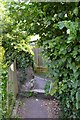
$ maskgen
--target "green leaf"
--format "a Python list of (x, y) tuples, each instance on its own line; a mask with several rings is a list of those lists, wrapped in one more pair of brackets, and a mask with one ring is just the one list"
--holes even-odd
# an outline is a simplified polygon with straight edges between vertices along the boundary
[(68, 99), (66, 102), (67, 108), (71, 107), (70, 106)]
[(77, 101), (76, 104), (76, 108), (77, 110), (80, 109), (80, 102)]
[(80, 102), (80, 92), (79, 90), (76, 94), (76, 100)]
[(50, 95), (53, 96), (56, 92), (58, 88), (57, 83), (56, 81), (50, 84)]
[(74, 41), (73, 36), (69, 36), (68, 39), (67, 43), (70, 43), (73, 39)]
[(52, 96), (56, 93), (57, 89), (57, 87), (53, 87), (53, 88), (50, 92), (51, 97)]
[(77, 17), (78, 14), (78, 7), (76, 7), (73, 12)]
[(64, 27), (64, 23), (63, 22), (59, 22), (58, 24), (60, 29), (63, 29)]

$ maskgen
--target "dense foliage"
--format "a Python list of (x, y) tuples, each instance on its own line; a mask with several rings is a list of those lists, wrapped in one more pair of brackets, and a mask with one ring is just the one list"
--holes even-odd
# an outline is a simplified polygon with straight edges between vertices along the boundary
[[(23, 67), (24, 61), (26, 61), (26, 64), (25, 64), (27, 67), (27, 64), (31, 64), (32, 62), (32, 57), (33, 51), (32, 53), (31, 47), (29, 41), (30, 43), (30, 39), (27, 31), (29, 29), (27, 25), (28, 23), (26, 21), (27, 17), (28, 19), (27, 15), (25, 16), (23, 16), (23, 11), (24, 13), (24, 15), (26, 11), (24, 12), (22, 7), (22, 5), (17, 5), (13, 3), (11, 4), (12, 3), (7, 3), (6, 5), (8, 12), (8, 20), (4, 26), (2, 34), (3, 35), (2, 40), (2, 45), (5, 49), (5, 55), (6, 58), (5, 61), (6, 64), (6, 61), (9, 66), (14, 60), (15, 59), (17, 60), (17, 64), (19, 63), (18, 67), (19, 65), (19, 67)], [(28, 8), (25, 9), (27, 10)]]
[[(29, 44), (29, 35), (38, 34), (39, 34), (40, 38), (39, 42), (38, 40), (38, 45), (43, 47), (43, 55), (47, 57), (50, 77), (54, 79), (53, 85), (52, 83), (50, 94), (53, 95), (57, 93), (61, 103), (62, 103), (64, 113), (64, 117), (76, 118), (80, 118), (80, 66), (80, 35), (79, 37), (80, 31), (80, 27), (79, 29), (80, 23), (79, 19), (80, 15), (79, 10), (80, 10), (79, 3), (75, 2), (76, 3), (67, 3), (63, 2), (55, 3), (31, 3), (27, 4), (23, 2), (21, 3), (8, 3), (7, 7), (8, 7), (9, 12), (8, 13), (8, 19), (5, 23), (3, 30), (2, 44), (5, 49), (5, 57), (6, 55), (5, 63), (6, 61), (8, 65), (9, 64), (15, 59), (19, 62), (19, 60), (22, 64), (26, 61), (24, 60), (27, 54), (30, 58), (26, 60), (31, 64), (31, 54), (32, 52), (30, 48), (31, 48)], [(26, 54), (23, 53), (25, 52)]]
[[(1, 63), (0, 65), (1, 71), (0, 70), (1, 76), (0, 74), (2, 80), (0, 84), (0, 93), (2, 93), (2, 96), (0, 96), (0, 99), (2, 99), (2, 101), (0, 105), (2, 105), (0, 109), (0, 113), (3, 113), (1, 114), (0, 115), (0, 119), (2, 114), (3, 117), (8, 117), (9, 113), (8, 112), (8, 106), (9, 108), (7, 101), (7, 96), (10, 100), (11, 99), (14, 97), (11, 98), (12, 94), (13, 93), (8, 93), (7, 89), (8, 79), (8, 71), (9, 67), (14, 60), (18, 61), (17, 62), (17, 68), (21, 68), (23, 70), (23, 74), (24, 72), (26, 67), (30, 66), (28, 65), (32, 66), (33, 62), (33, 56), (32, 47), (30, 45), (30, 40), (29, 35), (28, 35), (26, 30), (27, 28), (26, 22), (25, 24), (25, 19), (27, 19), (22, 15), (23, 13), (23, 11), (20, 15), (19, 12), (18, 14), (19, 10), (16, 10), (19, 9), (20, 9), (20, 12), (24, 9), (22, 9), (20, 7), (20, 5), (19, 6), (13, 3), (9, 3), (2, 1), (1, 0), (0, 7), (1, 7), (0, 12), (1, 19), (0, 22), (1, 31), (0, 32), (0, 45), (1, 45), (0, 49), (1, 55), (0, 53)], [(13, 103), (9, 103), (10, 106)], [(23, 76), (25, 76), (24, 73)], [(3, 53), (4, 50), (4, 55)], [(15, 10), (15, 6), (16, 8)], [(17, 7), (19, 7), (18, 9)], [(21, 17), (23, 16), (23, 18)]]
[(37, 5), (39, 10), (41, 10), (38, 15), (36, 19), (37, 19), (34, 25), (35, 29), (40, 36), (41, 38), (37, 44), (43, 46), (44, 51), (43, 52), (44, 56), (47, 56), (48, 61), (49, 65), (50, 76), (54, 79), (54, 81), (51, 88), (50, 94), (53, 95), (56, 93), (58, 93), (59, 98), (62, 104), (64, 113), (64, 117), (76, 118), (80, 118), (80, 76), (80, 27), (80, 23), (79, 19), (80, 15), (80, 11), (79, 3), (40, 3)]
[(7, 71), (7, 66), (3, 64), (4, 52), (4, 50), (2, 46), (1, 39), (2, 41), (2, 35), (1, 37), (3, 26), (3, 22), (2, 22), (4, 19), (5, 13), (4, 15), (5, 8), (4, 7), (4, 3), (3, 5), (1, 0), (0, 1), (0, 119), (2, 119), (2, 116), (6, 114), (7, 105), (6, 107), (7, 101), (7, 94), (6, 90), (7, 82), (7, 74), (8, 76)]
[(7, 94), (6, 89), (7, 85), (8, 75), (7, 65), (5, 64), (3, 64), (4, 51), (3, 47), (0, 46), (0, 119), (2, 119), (2, 116), (7, 115), (7, 111), (6, 113), (7, 109)]

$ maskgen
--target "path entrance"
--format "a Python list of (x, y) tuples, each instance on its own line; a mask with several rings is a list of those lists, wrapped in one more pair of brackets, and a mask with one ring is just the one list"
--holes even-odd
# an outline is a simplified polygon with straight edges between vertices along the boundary
[[(34, 86), (32, 90), (34, 93), (38, 93), (35, 95), (33, 93), (33, 96), (29, 97), (26, 96), (28, 91), (26, 88), (26, 83), (22, 88), (22, 94), (19, 95), (18, 100), (17, 98), (18, 103), (16, 111), (16, 115), (15, 116), (19, 118), (59, 118), (60, 110), (58, 103), (58, 102), (55, 98), (47, 97), (45, 95), (44, 87), (46, 83), (47, 79), (42, 78), (38, 76), (34, 76), (36, 77), (34, 78), (36, 81), (36, 86)], [(14, 110), (15, 112), (15, 109)]]

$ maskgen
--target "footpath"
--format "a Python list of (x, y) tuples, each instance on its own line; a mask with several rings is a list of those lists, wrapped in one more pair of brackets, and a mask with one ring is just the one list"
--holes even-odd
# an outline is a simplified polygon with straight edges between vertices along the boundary
[(38, 76), (34, 76), (36, 77), (34, 78), (36, 82), (35, 88), (34, 86), (32, 90), (32, 91), (37, 94), (32, 96), (33, 97), (29, 97), (25, 96), (27, 95), (27, 92), (31, 91), (27, 89), (26, 86), (27, 83), (24, 83), (26, 84), (22, 86), (21, 93), (23, 93), (19, 95), (17, 99), (16, 106), (14, 108), (12, 116), (14, 119), (14, 117), (21, 118), (59, 118), (60, 110), (58, 102), (55, 98), (47, 97), (45, 95), (44, 87), (46, 83), (47, 79), (42, 78)]

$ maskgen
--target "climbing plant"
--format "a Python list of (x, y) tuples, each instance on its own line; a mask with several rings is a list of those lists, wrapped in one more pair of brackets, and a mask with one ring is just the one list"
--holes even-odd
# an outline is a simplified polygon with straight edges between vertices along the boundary
[[(7, 117), (9, 117), (7, 113), (8, 112), (7, 109), (9, 107), (7, 101), (7, 97), (9, 93), (6, 92), (8, 92), (7, 90), (8, 74), (8, 69), (11, 64), (15, 60), (17, 61), (17, 65), (18, 69), (19, 67), (24, 70), (25, 67), (32, 66), (33, 62), (33, 56), (32, 47), (30, 45), (30, 40), (29, 35), (27, 31), (28, 30), (26, 20), (28, 18), (26, 15), (26, 19), (23, 15), (23, 12), (24, 12), (22, 7), (24, 6), (18, 2), (17, 6), (15, 2), (10, 2), (12, 3), (1, 1), (0, 6), (1, 7), (0, 12), (1, 19), (0, 22), (1, 31), (0, 32), (0, 45), (1, 45), (0, 49), (1, 55), (0, 53), (1, 61), (1, 65), (0, 63), (1, 71), (1, 78), (0, 93), (2, 93), (2, 97), (1, 95), (0, 99), (2, 99), (2, 105), (0, 109), (0, 113), (2, 113), (2, 118)], [(25, 9), (27, 8), (24, 5)], [(12, 95), (11, 92), (10, 95)], [(4, 50), (4, 55), (3, 53)], [(26, 13), (26, 10), (25, 11)], [(23, 19), (22, 17), (23, 16)], [(9, 104), (10, 106), (10, 103)]]
[(4, 12), (5, 10), (4, 6), (4, 2), (3, 2), (0, 0), (0, 119), (3, 119), (3, 116), (6, 115), (6, 111), (7, 105), (6, 107), (7, 101), (6, 97), (7, 99), (6, 85), (7, 87), (7, 67), (5, 63), (5, 65), (3, 64), (4, 52), (4, 48), (2, 46), (2, 36), (1, 36), (3, 28), (4, 27), (2, 21), (3, 21), (5, 16)]
[[(79, 37), (80, 31), (80, 27), (79, 29), (80, 23), (80, 19), (79, 21), (80, 13), (80, 9), (79, 2), (72, 3), (70, 2), (61, 2), (45, 3), (47, 2), (39, 3), (31, 3), (27, 4), (26, 2), (19, 2), (17, 3), (13, 2), (11, 3), (7, 3), (6, 6), (8, 10), (7, 15), (8, 13), (8, 17), (5, 18), (7, 19), (4, 23), (4, 25), (2, 35), (2, 46), (4, 47), (5, 51), (5, 62), (8, 66), (15, 58), (18, 62), (20, 61), (19, 65), (23, 66), (23, 62), (26, 55), (30, 57), (27, 61), (30, 65), (32, 60), (31, 56), (32, 53), (29, 40), (29, 35), (32, 35), (39, 34), (40, 38), (37, 43), (38, 45), (43, 47), (43, 55), (48, 59), (49, 75), (51, 77), (55, 80), (54, 81), (51, 88), (50, 95), (54, 95), (56, 92), (60, 101), (61, 105), (62, 103), (64, 114), (65, 112), (64, 117), (75, 118), (79, 118), (80, 116), (80, 65), (80, 35)], [(22, 61), (21, 63), (20, 59), (22, 55)]]
[[(30, 63), (31, 64), (30, 62), (32, 62), (32, 54), (33, 54), (30, 44), (30, 40), (28, 32), (28, 28), (29, 29), (27, 25), (28, 24), (26, 20), (28, 17), (26, 12), (26, 16), (25, 13), (25, 12), (29, 9), (25, 7), (24, 4), (20, 4), (20, 3), (16, 5), (17, 4), (13, 2), (11, 3), (7, 3), (6, 8), (7, 8), (9, 12), (8, 13), (8, 20), (4, 26), (3, 30), (2, 45), (5, 49), (5, 57), (6, 55), (5, 63), (7, 62), (8, 65), (12, 63), (10, 62), (13, 62), (15, 58), (18, 61), (19, 65), (23, 67), (23, 63), (25, 67), (25, 65), (28, 64)], [(25, 64), (24, 61), (25, 61), (24, 59), (26, 58), (26, 64)], [(28, 55), (29, 58), (27, 58)], [(24, 11), (24, 16), (23, 14)], [(22, 59), (22, 63), (21, 61)]]
[(80, 35), (80, 19), (79, 21), (80, 13), (80, 8), (79, 3), (67, 3), (61, 2), (63, 3), (38, 3), (37, 5), (39, 10), (41, 10), (38, 15), (37, 18), (36, 22), (34, 25), (36, 33), (38, 33), (39, 34), (41, 38), (38, 42), (39, 47), (40, 46), (43, 46), (43, 52), (44, 56), (47, 56), (49, 69), (50, 76), (54, 79), (54, 81), (51, 88), (50, 94), (53, 95), (58, 92), (58, 96), (62, 105), (64, 113), (64, 117), (75, 118), (80, 118), (80, 76)]
[[(28, 15), (29, 11), (31, 15), (31, 11), (29, 10), (29, 6), (27, 6), (27, 5), (23, 3), (19, 3), (11, 2), (12, 3), (7, 2), (6, 5), (6, 9), (8, 10), (7, 17), (8, 15), (8, 19), (5, 26), (5, 23), (4, 26), (2, 34), (3, 35), (2, 40), (2, 46), (4, 47), (5, 51), (5, 58), (4, 62), (7, 63), (8, 67), (15, 59), (17, 63), (17, 69), (20, 69), (22, 71), (23, 77), (22, 76), (21, 81), (24, 81), (26, 77), (25, 68), (27, 68), (29, 66), (33, 66), (33, 56), (32, 47), (30, 45), (30, 36), (29, 29), (30, 25), (28, 25), (30, 21), (30, 19), (28, 23)], [(28, 13), (27, 12), (28, 10)]]

